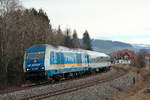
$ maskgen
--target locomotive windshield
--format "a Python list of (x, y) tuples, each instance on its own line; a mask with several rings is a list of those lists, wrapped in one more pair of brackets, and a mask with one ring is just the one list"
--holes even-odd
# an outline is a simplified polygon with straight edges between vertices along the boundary
[(45, 52), (35, 52), (31, 53), (28, 53), (27, 55), (27, 59), (37, 59), (44, 58), (45, 54)]

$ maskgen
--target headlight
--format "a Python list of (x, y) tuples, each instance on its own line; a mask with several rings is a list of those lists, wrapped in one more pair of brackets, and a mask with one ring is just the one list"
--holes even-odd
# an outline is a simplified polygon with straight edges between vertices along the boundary
[(25, 70), (29, 71), (31, 69), (28, 68)]

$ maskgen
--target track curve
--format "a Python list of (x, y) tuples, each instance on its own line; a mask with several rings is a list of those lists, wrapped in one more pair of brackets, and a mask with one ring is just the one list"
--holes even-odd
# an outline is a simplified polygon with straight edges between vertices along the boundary
[(113, 80), (125, 75), (128, 71), (127, 70), (115, 67), (112, 68), (115, 68), (117, 70), (115, 74), (114, 72), (113, 76), (112, 74), (111, 77), (103, 78), (102, 79), (97, 77), (98, 78), (91, 79), (90, 81), (86, 81), (83, 83), (67, 87), (67, 88), (65, 87), (55, 90), (49, 92), (36, 95), (28, 97), (21, 99), (22, 100), (37, 100), (46, 98), (59, 95), (75, 91), (85, 88), (93, 86), (99, 84)]

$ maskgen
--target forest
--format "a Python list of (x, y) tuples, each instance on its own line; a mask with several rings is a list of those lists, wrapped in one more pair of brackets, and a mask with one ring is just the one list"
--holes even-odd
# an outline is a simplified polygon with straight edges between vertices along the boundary
[(91, 40), (89, 34), (87, 30), (83, 33), (82, 43), (81, 43), (76, 30), (72, 30), (68, 28), (64, 30), (62, 30), (60, 25), (56, 30), (51, 24), (50, 21), (45, 11), (41, 9), (37, 10), (33, 8), (29, 9), (25, 8), (21, 4), (19, 0), (0, 0), (0, 88), (2, 88), (13, 85), (18, 85), (22, 84), (24, 81), (23, 75), (24, 76), (22, 67), (23, 65), (23, 60), (24, 52), (25, 50), (33, 45), (40, 44), (50, 44), (56, 46), (60, 45), (65, 46), (71, 48), (81, 48), (89, 50), (92, 50)]

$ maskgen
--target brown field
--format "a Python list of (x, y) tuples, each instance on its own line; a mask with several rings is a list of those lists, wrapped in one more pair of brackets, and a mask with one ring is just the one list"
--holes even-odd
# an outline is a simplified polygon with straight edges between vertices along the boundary
[(136, 84), (134, 84), (128, 88), (126, 90), (122, 91), (114, 96), (108, 99), (111, 100), (150, 100), (150, 69), (144, 68), (141, 69), (130, 66), (125, 66), (121, 65), (120, 67), (123, 67), (128, 70), (133, 72), (137, 73), (138, 77), (135, 83)]

